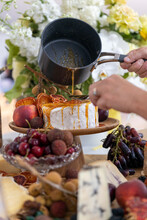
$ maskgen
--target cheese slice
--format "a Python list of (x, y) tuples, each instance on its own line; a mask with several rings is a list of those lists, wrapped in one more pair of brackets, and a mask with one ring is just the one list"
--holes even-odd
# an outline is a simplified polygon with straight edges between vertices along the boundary
[(27, 200), (32, 200), (33, 202), (34, 198), (32, 196), (28, 195), (28, 190), (25, 188), (21, 186), (14, 182), (13, 178), (11, 177), (0, 177), (2, 189), (2, 193), (4, 198), (4, 202), (6, 207), (6, 211), (8, 216), (9, 217), (16, 214), (22, 207), (23, 203)]
[(21, 170), (13, 166), (6, 161), (0, 153), (0, 171), (3, 171), (7, 173), (19, 173), (20, 171)]
[(120, 172), (116, 166), (109, 160), (98, 160), (100, 161), (96, 161), (89, 164), (89, 165), (94, 166), (103, 166), (105, 172), (106, 178), (107, 183), (110, 183), (116, 186), (117, 187), (122, 183), (126, 182), (127, 180)]
[(111, 211), (110, 201), (108, 187), (108, 183), (107, 185), (104, 169), (101, 167), (92, 167), (90, 168), (81, 170), (78, 177), (79, 179), (78, 201), (78, 220), (106, 220), (110, 218), (112, 214)]

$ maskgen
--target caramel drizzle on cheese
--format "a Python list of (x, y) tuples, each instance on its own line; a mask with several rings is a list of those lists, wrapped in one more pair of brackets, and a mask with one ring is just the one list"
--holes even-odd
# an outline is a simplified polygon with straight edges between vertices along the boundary
[[(62, 124), (64, 127), (64, 120), (63, 115), (64, 117), (63, 112), (64, 108), (69, 107), (71, 107), (72, 111), (72, 115), (73, 114), (73, 110), (74, 106), (78, 105), (78, 121), (80, 121), (79, 118), (79, 109), (81, 105), (85, 103), (86, 105), (85, 104), (85, 109), (86, 125), (87, 129), (88, 127), (88, 110), (89, 104), (92, 102), (86, 101), (75, 101), (75, 103), (72, 99), (72, 101), (70, 101), (62, 103), (51, 103), (45, 104), (41, 107), (46, 107), (46, 109), (43, 109), (43, 113), (46, 115), (48, 122), (48, 126), (46, 127), (51, 128), (53, 128), (52, 124), (51, 126), (51, 121), (50, 117), (51, 113), (51, 110), (55, 109), (53, 108), (61, 107), (62, 120)], [(75, 129), (75, 120), (73, 123), (73, 129)], [(80, 126), (80, 122), (78, 128), (80, 129), (81, 127)], [(95, 114), (96, 116), (96, 111)], [(96, 121), (96, 118), (95, 119)]]
[(97, 127), (98, 114), (98, 108), (99, 107), (95, 106), (95, 124)]
[(89, 107), (88, 109), (90, 103), (86, 103), (85, 107), (85, 111), (86, 123), (86, 128), (88, 128), (88, 111)]

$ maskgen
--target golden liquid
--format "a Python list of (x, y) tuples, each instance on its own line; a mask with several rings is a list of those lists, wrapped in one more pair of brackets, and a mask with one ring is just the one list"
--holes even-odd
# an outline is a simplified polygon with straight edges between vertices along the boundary
[(90, 103), (86, 103), (85, 107), (85, 111), (86, 121), (86, 128), (88, 128), (88, 108)]
[(74, 95), (74, 74), (75, 70), (71, 70), (72, 72), (72, 95)]

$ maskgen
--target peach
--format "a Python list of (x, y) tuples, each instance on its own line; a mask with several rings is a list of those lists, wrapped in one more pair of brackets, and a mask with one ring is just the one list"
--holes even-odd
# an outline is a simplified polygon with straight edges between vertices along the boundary
[(116, 192), (116, 197), (117, 201), (121, 207), (125, 208), (127, 204), (128, 199), (132, 197), (134, 197), (147, 198), (147, 189), (144, 183), (139, 180), (136, 179), (136, 180), (129, 181), (121, 184), (117, 187)]
[(16, 126), (21, 127), (29, 127), (29, 126), (26, 120), (28, 120), (29, 123), (33, 118), (34, 118), (38, 116), (38, 112), (36, 106), (34, 105), (24, 105), (17, 107), (14, 111), (13, 116), (13, 120)]

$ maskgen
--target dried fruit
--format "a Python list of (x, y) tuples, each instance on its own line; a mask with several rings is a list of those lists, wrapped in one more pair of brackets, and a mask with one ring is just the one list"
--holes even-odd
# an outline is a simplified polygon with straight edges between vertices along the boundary
[(27, 105), (35, 105), (36, 107), (36, 99), (32, 97), (27, 97), (22, 99), (21, 99), (16, 102), (15, 106), (17, 109), (18, 106)]
[(15, 182), (20, 185), (24, 186), (26, 184), (27, 180), (25, 176), (23, 175), (17, 175), (13, 177)]
[(27, 182), (28, 184), (33, 183), (35, 183), (37, 181), (37, 177), (33, 175), (29, 172), (27, 171), (23, 171), (25, 172), (21, 172), (20, 174), (25, 176), (27, 180)]
[(55, 86), (51, 86), (48, 88), (48, 92), (51, 94), (55, 95), (57, 92), (57, 88)]
[(62, 103), (67, 101), (67, 99), (66, 99), (61, 95), (50, 95), (51, 101), (53, 103)]
[(82, 92), (79, 90), (74, 90), (74, 94), (72, 95), (82, 95)]
[(40, 93), (37, 97), (37, 108), (40, 116), (41, 118), (43, 113), (42, 112), (42, 107), (41, 109), (42, 105), (43, 105), (48, 103), (52, 101), (51, 100), (50, 96), (45, 93)]

